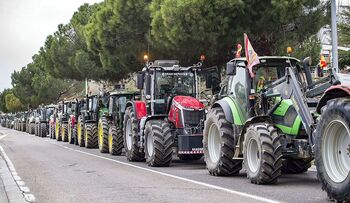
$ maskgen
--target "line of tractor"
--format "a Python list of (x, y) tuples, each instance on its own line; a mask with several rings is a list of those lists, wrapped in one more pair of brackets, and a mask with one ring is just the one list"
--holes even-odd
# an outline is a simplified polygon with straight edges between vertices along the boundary
[(350, 200), (350, 75), (338, 73), (331, 69), (324, 78), (316, 80), (312, 78), (308, 58), (303, 61), (290, 57), (278, 56), (261, 56), (258, 65), (253, 66), (254, 78), (248, 72), (246, 58), (235, 58), (227, 63), (225, 80), (221, 80), (221, 74), (216, 67), (209, 68), (200, 63), (186, 67), (180, 66), (179, 61), (167, 60), (147, 61), (142, 70), (137, 73), (137, 92), (127, 92), (121, 88), (114, 92), (104, 92), (98, 95), (90, 95), (85, 98), (62, 101), (55, 105), (44, 106), (29, 112), (17, 113), (12, 119), (14, 124), (9, 124), (9, 115), (2, 115), (1, 125), (42, 137), (46, 137), (88, 148), (98, 148), (101, 153), (109, 153), (113, 155), (125, 155), (128, 161), (135, 162), (145, 161), (150, 167), (162, 167), (171, 166), (172, 159), (177, 156), (181, 160), (198, 160), (204, 157), (209, 174), (216, 176), (235, 176), (244, 168), (250, 181), (255, 184), (274, 184), (283, 173), (305, 173), (314, 162), (317, 168), (318, 177), (329, 198), (341, 202)]

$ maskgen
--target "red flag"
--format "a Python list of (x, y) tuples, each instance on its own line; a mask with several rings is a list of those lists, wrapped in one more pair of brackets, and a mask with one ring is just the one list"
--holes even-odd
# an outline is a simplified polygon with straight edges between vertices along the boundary
[(244, 33), (245, 51), (246, 58), (247, 62), (247, 67), (249, 71), (251, 78), (255, 77), (255, 73), (254, 75), (252, 68), (254, 68), (252, 67), (260, 63), (257, 53), (254, 50), (250, 42), (246, 33)]

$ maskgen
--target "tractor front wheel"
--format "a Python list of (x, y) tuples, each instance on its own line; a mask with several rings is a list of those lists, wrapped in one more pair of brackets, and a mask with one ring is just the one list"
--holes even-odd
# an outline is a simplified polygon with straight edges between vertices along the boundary
[(316, 164), (318, 177), (322, 184), (322, 189), (326, 191), (329, 198), (338, 202), (350, 202), (350, 99), (338, 98), (329, 101), (324, 112), (322, 114), (316, 129), (315, 146)]
[(98, 147), (97, 128), (96, 124), (92, 123), (87, 123), (84, 128), (85, 146), (87, 148), (96, 148)]
[(74, 140), (72, 134), (72, 125), (71, 120), (69, 120), (68, 125), (68, 140), (69, 144), (73, 144), (74, 142)]
[(242, 160), (237, 160), (233, 159), (234, 155), (235, 147), (235, 136), (239, 133), (236, 127), (231, 123), (225, 119), (224, 113), (221, 107), (212, 108), (207, 115), (207, 120), (206, 118), (205, 124), (203, 140), (203, 147), (206, 166), (210, 174), (216, 176), (223, 176), (234, 175), (238, 174), (242, 167)]
[(124, 127), (123, 131), (124, 137), (124, 146), (126, 154), (127, 159), (130, 161), (144, 161), (145, 154), (143, 150), (141, 150), (138, 143), (139, 139), (138, 134), (138, 121), (136, 117), (135, 113), (132, 107), (131, 106), (126, 109), (124, 117)]
[(78, 121), (76, 125), (77, 131), (77, 141), (79, 146), (81, 147), (85, 147), (85, 143), (84, 134), (83, 124), (81, 120), (82, 119), (78, 119)]
[(280, 138), (275, 128), (271, 125), (264, 123), (256, 123), (248, 127), (245, 135), (243, 156), (244, 158), (244, 164), (246, 168), (247, 176), (250, 181), (255, 184), (269, 184), (277, 182), (278, 177), (281, 175), (282, 161), (282, 146), (280, 142)]
[(145, 149), (146, 161), (149, 166), (156, 167), (160, 167), (169, 166), (172, 160), (172, 154), (173, 150), (172, 149), (174, 141), (174, 137), (167, 122), (163, 120), (152, 120), (147, 122), (145, 129)]
[(105, 153), (109, 152), (108, 143), (108, 128), (109, 126), (107, 118), (103, 116), (103, 117), (99, 119), (98, 128), (98, 146), (101, 153)]
[(62, 124), (61, 129), (61, 133), (63, 143), (64, 142), (68, 142), (68, 124)]
[(55, 132), (56, 140), (58, 141), (62, 141), (62, 137), (60, 127), (61, 129), (61, 124), (57, 121), (56, 120), (55, 127)]
[(47, 137), (47, 128), (46, 123), (41, 123), (40, 126), (40, 133), (41, 137)]
[(109, 128), (108, 137), (108, 143), (109, 153), (112, 155), (121, 155), (123, 147), (123, 134), (121, 129), (114, 127), (116, 126), (112, 126)]

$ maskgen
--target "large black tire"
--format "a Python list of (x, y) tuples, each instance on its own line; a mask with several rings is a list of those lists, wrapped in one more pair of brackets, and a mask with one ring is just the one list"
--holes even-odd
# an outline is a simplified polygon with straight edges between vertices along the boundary
[(73, 131), (71, 120), (69, 120), (68, 124), (68, 128), (67, 133), (68, 131), (68, 140), (69, 144), (74, 144)]
[[(234, 159), (233, 160), (235, 148), (235, 138), (239, 133), (238, 128), (225, 119), (224, 113), (221, 107), (217, 107), (211, 109), (207, 115), (207, 118), (205, 122), (203, 141), (203, 147), (206, 166), (210, 174), (216, 176), (223, 176), (234, 175), (238, 174), (242, 167), (242, 160)], [(212, 142), (214, 136), (218, 136), (217, 139), (220, 142), (216, 143)], [(219, 134), (214, 134), (214, 132), (216, 132)], [(214, 131), (217, 129), (218, 131)], [(214, 151), (211, 149), (215, 149)]]
[(178, 156), (180, 160), (186, 161), (197, 160), (201, 159), (203, 156), (202, 154), (179, 154)]
[(112, 155), (121, 155), (123, 147), (124, 147), (123, 138), (123, 134), (121, 129), (116, 127), (112, 125), (109, 129), (108, 136), (108, 143), (109, 153)]
[(87, 123), (84, 128), (85, 134), (84, 132), (85, 143), (85, 147), (88, 148), (97, 148), (98, 146), (98, 140), (97, 129), (97, 125), (93, 123)]
[(328, 101), (327, 105), (321, 116), (316, 129), (315, 146), (315, 159), (317, 170), (317, 174), (319, 179), (322, 184), (322, 189), (326, 191), (330, 199), (340, 202), (350, 202), (350, 98), (339, 98)]
[(41, 123), (40, 126), (40, 133), (41, 137), (47, 137), (47, 127), (46, 123)]
[(283, 160), (282, 165), (282, 173), (287, 174), (298, 174), (302, 173), (307, 172), (308, 168), (310, 168), (312, 164), (311, 165), (311, 161), (314, 159), (285, 159), (287, 160)]
[(76, 123), (77, 131), (77, 138), (78, 146), (83, 147), (85, 147), (85, 141), (84, 134), (85, 136), (84, 129), (84, 125), (80, 118), (79, 117), (77, 124)]
[(109, 152), (108, 143), (108, 137), (109, 123), (106, 117), (102, 116), (99, 120), (98, 127), (98, 143), (99, 151), (102, 153), (107, 153)]
[(61, 129), (61, 125), (58, 120), (57, 122), (56, 120), (55, 127), (55, 132), (56, 140), (58, 141), (62, 141)]
[(167, 122), (163, 120), (151, 120), (146, 123), (145, 130), (145, 151), (146, 161), (149, 166), (156, 167), (162, 167), (169, 166), (172, 160), (173, 147), (174, 143), (174, 137)]
[(26, 123), (26, 133), (27, 133), (31, 134), (30, 133), (29, 130), (30, 132), (30, 127), (29, 123)]
[(144, 161), (145, 159), (145, 155), (144, 151), (140, 149), (138, 142), (139, 141), (138, 134), (138, 121), (132, 107), (131, 106), (126, 109), (124, 117), (123, 133), (124, 139), (123, 137), (124, 142), (124, 146), (126, 154), (127, 159), (130, 161), (135, 161), (133, 162), (140, 161)]
[(244, 136), (244, 149), (243, 153), (245, 168), (246, 166), (247, 177), (252, 183), (257, 184), (271, 184), (277, 182), (278, 177), (281, 175), (282, 161), (282, 147), (279, 136), (276, 129), (272, 125), (265, 123), (256, 123), (248, 127), (246, 132)]
[(35, 125), (36, 124), (32, 123), (30, 125), (30, 134), (35, 134)]
[(68, 142), (68, 124), (64, 123), (63, 123), (61, 127), (61, 133), (62, 141), (64, 142)]

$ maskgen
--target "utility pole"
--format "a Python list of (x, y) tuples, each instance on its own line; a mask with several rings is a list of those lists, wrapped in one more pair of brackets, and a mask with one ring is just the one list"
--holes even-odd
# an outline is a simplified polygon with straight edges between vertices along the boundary
[(336, 70), (336, 72), (339, 72), (338, 61), (338, 44), (337, 27), (337, 22), (336, 5), (336, 1), (338, 0), (331, 0), (331, 24), (332, 42), (332, 65)]

